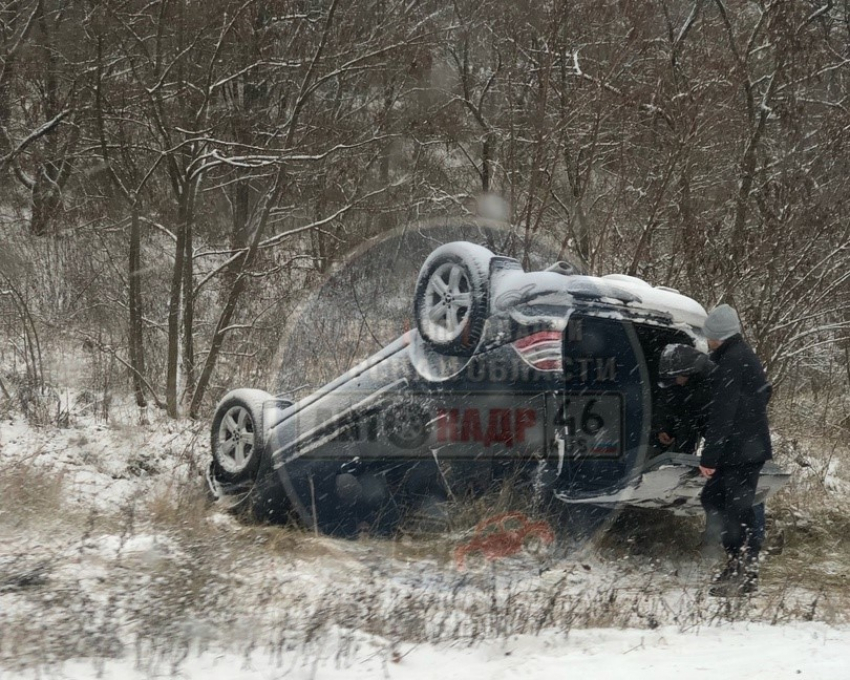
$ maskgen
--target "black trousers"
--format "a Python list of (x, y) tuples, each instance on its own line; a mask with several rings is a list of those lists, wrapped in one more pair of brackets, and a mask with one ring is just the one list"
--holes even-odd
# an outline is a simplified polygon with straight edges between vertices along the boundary
[(745, 548), (747, 557), (753, 559), (758, 556), (763, 538), (763, 531), (757, 531), (756, 516), (753, 507), (758, 479), (763, 463), (757, 463), (738, 466), (718, 467), (713, 476), (708, 479), (701, 495), (701, 501), (707, 515), (707, 531), (713, 526), (720, 528), (720, 539), (728, 555), (739, 556)]

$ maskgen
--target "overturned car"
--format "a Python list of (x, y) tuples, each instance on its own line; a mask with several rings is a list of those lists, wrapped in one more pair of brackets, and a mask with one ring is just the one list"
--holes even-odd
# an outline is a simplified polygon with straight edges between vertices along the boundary
[[(212, 461), (207, 479), (216, 497), (250, 509), (259, 518), (279, 520), (292, 515), (311, 528), (336, 535), (392, 531), (409, 511), (431, 511), (447, 499), (485, 493), (501, 484), (525, 484), (539, 494), (574, 507), (616, 508), (625, 505), (671, 509), (680, 513), (698, 512), (701, 487), (697, 457), (658, 449), (653, 429), (653, 415), (661, 403), (657, 360), (668, 343), (704, 344), (700, 331), (706, 313), (700, 304), (676, 291), (624, 275), (585, 276), (563, 261), (539, 272), (525, 272), (519, 262), (468, 242), (453, 242), (434, 249), (419, 271), (413, 305), (415, 328), (351, 370), (297, 403), (254, 389), (234, 389), (219, 402), (212, 424)], [(771, 462), (763, 469), (757, 503), (776, 491), (788, 477)]]

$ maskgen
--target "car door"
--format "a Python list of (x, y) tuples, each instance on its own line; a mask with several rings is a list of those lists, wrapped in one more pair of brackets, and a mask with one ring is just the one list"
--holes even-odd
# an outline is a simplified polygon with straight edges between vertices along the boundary
[(550, 395), (549, 420), (553, 435), (548, 461), (550, 473), (554, 473), (556, 494), (565, 501), (609, 493), (628, 484), (642, 468), (646, 456), (651, 416), (651, 403), (645, 359), (631, 320), (619, 318), (608, 318), (577, 312), (572, 315), (563, 337), (563, 376), (558, 390)]

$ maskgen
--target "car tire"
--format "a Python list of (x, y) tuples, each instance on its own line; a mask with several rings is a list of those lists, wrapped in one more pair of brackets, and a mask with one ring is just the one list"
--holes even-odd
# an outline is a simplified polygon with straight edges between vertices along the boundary
[(216, 480), (229, 484), (239, 484), (256, 481), (264, 453), (263, 406), (264, 402), (274, 398), (269, 393), (259, 390), (241, 389), (228, 393), (218, 405), (213, 419), (211, 431), (212, 472)]
[(458, 356), (468, 356), (472, 354), (481, 337), (488, 313), (489, 267), (494, 254), (486, 248), (465, 242), (454, 242), (439, 247), (428, 257), (419, 273), (414, 300), (414, 313), (416, 325), (421, 337), (440, 353)]

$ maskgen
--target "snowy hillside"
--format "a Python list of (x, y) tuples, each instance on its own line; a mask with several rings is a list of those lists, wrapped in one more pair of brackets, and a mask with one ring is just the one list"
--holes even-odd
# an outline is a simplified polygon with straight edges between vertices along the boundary
[[(542, 558), (520, 554), (469, 572), (457, 571), (451, 551), (469, 536), (463, 527), (444, 535), (405, 535), (393, 541), (364, 537), (356, 541), (331, 540), (294, 527), (263, 527), (242, 522), (210, 504), (205, 493), (202, 471), (208, 459), (207, 424), (160, 420), (153, 412), (150, 425), (131, 424), (136, 414), (115, 409), (108, 423), (84, 413), (71, 413), (67, 427), (34, 427), (11, 411), (3, 418), (0, 436), (0, 663), (4, 677), (107, 677), (374, 677), (544, 677), (562, 668), (593, 669), (593, 677), (619, 677), (625, 670), (657, 679), (736, 668), (741, 677), (834, 677), (841, 661), (850, 658), (850, 632), (846, 618), (847, 557), (836, 543), (826, 547), (814, 541), (804, 513), (785, 522), (786, 550), (765, 560), (761, 593), (750, 598), (726, 601), (707, 597), (705, 585), (712, 569), (693, 549), (696, 529), (691, 520), (664, 518), (660, 527), (630, 517), (581, 552), (569, 551), (565, 528), (560, 528), (554, 551)], [(803, 492), (824, 470), (812, 456), (792, 485)], [(843, 493), (836, 459), (827, 470), (836, 494)], [(810, 540), (820, 552), (801, 561), (800, 540)], [(776, 501), (775, 515), (794, 517)], [(751, 650), (773, 650), (765, 657)]]

